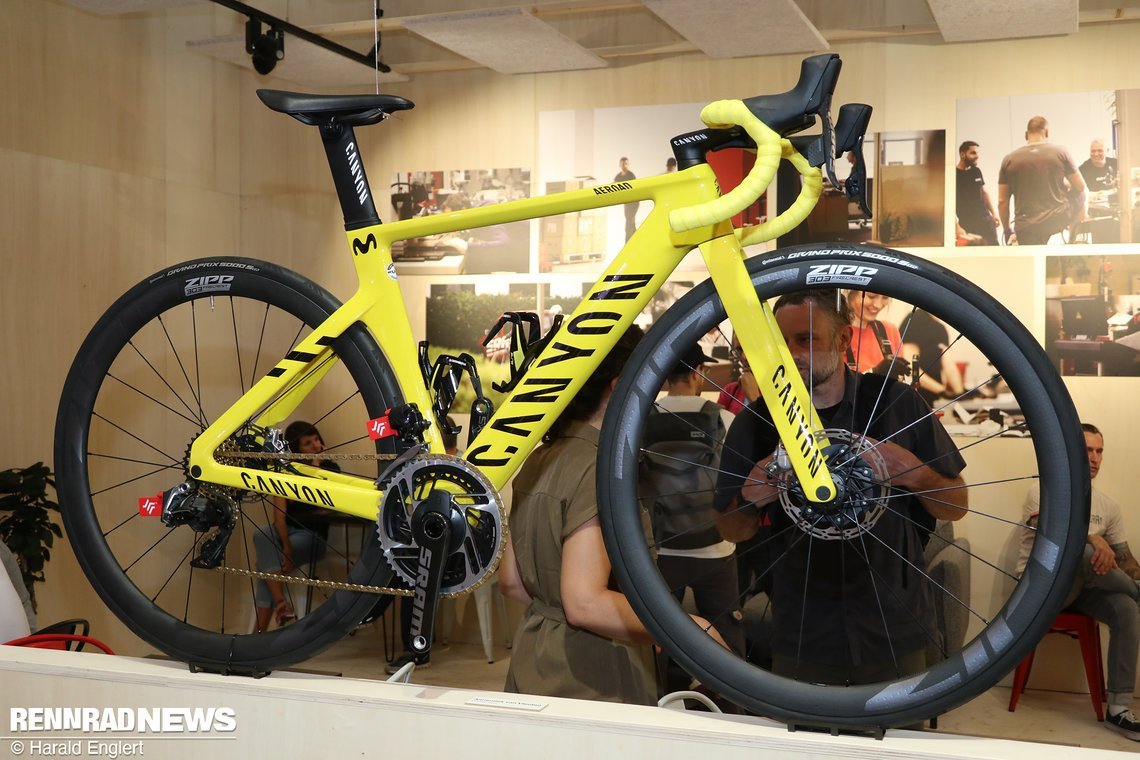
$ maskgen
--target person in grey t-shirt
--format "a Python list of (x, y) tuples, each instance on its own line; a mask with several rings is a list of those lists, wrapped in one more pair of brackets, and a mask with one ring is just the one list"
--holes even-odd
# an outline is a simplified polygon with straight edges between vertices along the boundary
[[(1047, 119), (1036, 115), (1027, 122), (1026, 143), (1003, 158), (999, 174), (999, 214), (1007, 243), (1014, 234), (1019, 245), (1045, 245), (1052, 235), (1070, 226), (1075, 226), (1086, 218), (1087, 195), (1085, 182), (1068, 151), (1047, 141), (1049, 133)], [(1010, 208), (1012, 199), (1014, 214), (1011, 227)]]

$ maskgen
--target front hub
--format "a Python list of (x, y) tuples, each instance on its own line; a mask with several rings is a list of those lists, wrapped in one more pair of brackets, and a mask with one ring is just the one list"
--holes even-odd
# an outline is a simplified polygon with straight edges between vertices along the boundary
[(823, 451), (837, 490), (834, 499), (824, 503), (814, 503), (807, 499), (801, 486), (791, 473), (784, 473), (782, 477), (787, 487), (780, 491), (781, 506), (797, 526), (806, 533), (825, 540), (849, 540), (872, 529), (886, 509), (886, 499), (890, 483), (884, 459), (872, 443), (845, 430), (831, 429), (823, 431), (832, 444)]

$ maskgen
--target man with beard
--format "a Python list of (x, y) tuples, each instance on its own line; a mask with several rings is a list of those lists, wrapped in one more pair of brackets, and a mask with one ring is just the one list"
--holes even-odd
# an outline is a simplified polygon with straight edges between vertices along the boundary
[(956, 166), (956, 211), (959, 225), (968, 233), (981, 237), (981, 244), (998, 245), (996, 228), (999, 224), (998, 217), (991, 199), (986, 189), (982, 173), (977, 164), (979, 155), (977, 142), (966, 140), (959, 147), (960, 159)]
[[(718, 527), (727, 541), (741, 542), (753, 536), (761, 523), (771, 523), (775, 547), (772, 554), (773, 672), (802, 681), (832, 684), (872, 683), (918, 672), (926, 666), (924, 649), (934, 630), (930, 582), (924, 577), (923, 543), (936, 518), (958, 520), (968, 511), (967, 494), (960, 474), (965, 464), (951, 440), (925, 403), (909, 386), (877, 375), (858, 375), (843, 361), (852, 337), (852, 308), (836, 290), (810, 290), (784, 296), (774, 305), (775, 316), (798, 370), (812, 388), (814, 404), (824, 428), (850, 430), (867, 441), (883, 459), (874, 478), (890, 482), (877, 496), (886, 496), (884, 513), (855, 536), (833, 541), (807, 533), (797, 525), (795, 512), (778, 501), (790, 482), (768, 473), (779, 440), (762, 399), (737, 416), (727, 435), (717, 488)], [(827, 506), (813, 508), (827, 514)], [(864, 452), (863, 460), (877, 458)]]
[(1093, 243), (1121, 243), (1118, 219), (1119, 213), (1119, 180), (1117, 159), (1106, 156), (1106, 150), (1103, 140), (1096, 139), (1090, 143), (1089, 158), (1079, 166), (1079, 170), (1086, 183), (1089, 192), (1088, 213), (1089, 218), (1088, 227)]
[(1117, 191), (1118, 166), (1117, 159), (1106, 156), (1106, 150), (1103, 141), (1098, 139), (1091, 141), (1089, 158), (1080, 165), (1079, 169), (1090, 192)]

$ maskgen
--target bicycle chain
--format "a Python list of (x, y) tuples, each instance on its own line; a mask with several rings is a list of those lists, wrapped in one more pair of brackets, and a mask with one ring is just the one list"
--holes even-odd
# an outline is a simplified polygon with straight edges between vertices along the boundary
[(294, 460), (368, 460), (388, 461), (396, 459), (399, 455), (391, 454), (352, 454), (348, 453), (332, 454), (323, 453), (319, 454), (291, 453), (256, 452), (224, 451), (223, 456), (227, 458)]
[[(343, 591), (350, 591), (380, 595), (413, 596), (415, 592), (409, 589), (366, 585), (299, 577), (224, 566), (220, 566), (214, 569), (219, 572), (277, 582)], [(395, 459), (400, 455), (386, 454), (315, 454), (259, 452), (226, 452), (225, 456), (235, 458), (293, 460), (367, 460), (390, 461)], [(452, 598), (469, 593), (483, 585), (492, 574), (488, 572), (481, 581), (459, 592), (452, 593), (440, 592), (440, 598)]]
[[(344, 591), (350, 591), (382, 595), (409, 596), (414, 595), (414, 590), (357, 584), (300, 577), (292, 575), (285, 575), (225, 566), (220, 566), (214, 569), (220, 572), (265, 580), (271, 580), (294, 585), (300, 585)], [(446, 593), (440, 595), (446, 597)]]
[[(214, 571), (265, 580), (272, 580), (287, 584), (308, 586), (343, 591), (351, 591), (378, 595), (413, 596), (416, 592), (411, 589), (367, 585), (307, 578), (224, 566), (218, 566)], [(456, 592), (440, 592), (440, 598), (455, 598), (472, 592), (488, 581), (493, 572), (489, 572), (478, 583)]]
[[(378, 594), (412, 595), (408, 590), (305, 578), (225, 566), (216, 567), (215, 571), (241, 576), (292, 584), (339, 590)], [(225, 451), (224, 456), (231, 459), (314, 460), (393, 460), (396, 455), (370, 454), (312, 454), (285, 452), (257, 452)]]
[[(377, 594), (412, 595), (410, 590), (322, 580), (223, 566), (216, 567), (215, 571), (246, 577), (321, 588)], [(224, 457), (236, 459), (310, 460), (394, 460), (397, 455), (373, 454), (312, 454), (285, 452), (254, 452), (226, 451)]]

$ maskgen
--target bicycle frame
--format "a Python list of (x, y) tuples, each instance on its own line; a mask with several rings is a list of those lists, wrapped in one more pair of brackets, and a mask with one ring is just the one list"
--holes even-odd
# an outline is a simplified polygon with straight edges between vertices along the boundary
[[(835, 490), (820, 450), (826, 445), (806, 389), (768, 306), (760, 302), (744, 266), (745, 257), (730, 220), (678, 234), (670, 229), (668, 212), (718, 197), (721, 191), (711, 167), (703, 164), (675, 173), (349, 230), (347, 236), (359, 280), (358, 291), (326, 321), (322, 323), (197, 438), (191, 450), (191, 472), (198, 480), (296, 500), (371, 520), (376, 520), (382, 493), (372, 481), (297, 464), (297, 475), (218, 463), (213, 452), (247, 422), (273, 428), (287, 418), (332, 365), (331, 343), (355, 323), (363, 323), (383, 350), (407, 402), (414, 403), (431, 418), (432, 399), (420, 372), (414, 339), (398, 283), (390, 248), (395, 241), (640, 201), (654, 203), (650, 213), (466, 451), (465, 458), (484, 473), (496, 489), (501, 489), (675, 268), (694, 247), (699, 248), (773, 414), (793, 466), (808, 496), (824, 502)], [(433, 453), (444, 452), (437, 422), (432, 418), (424, 440)]]

